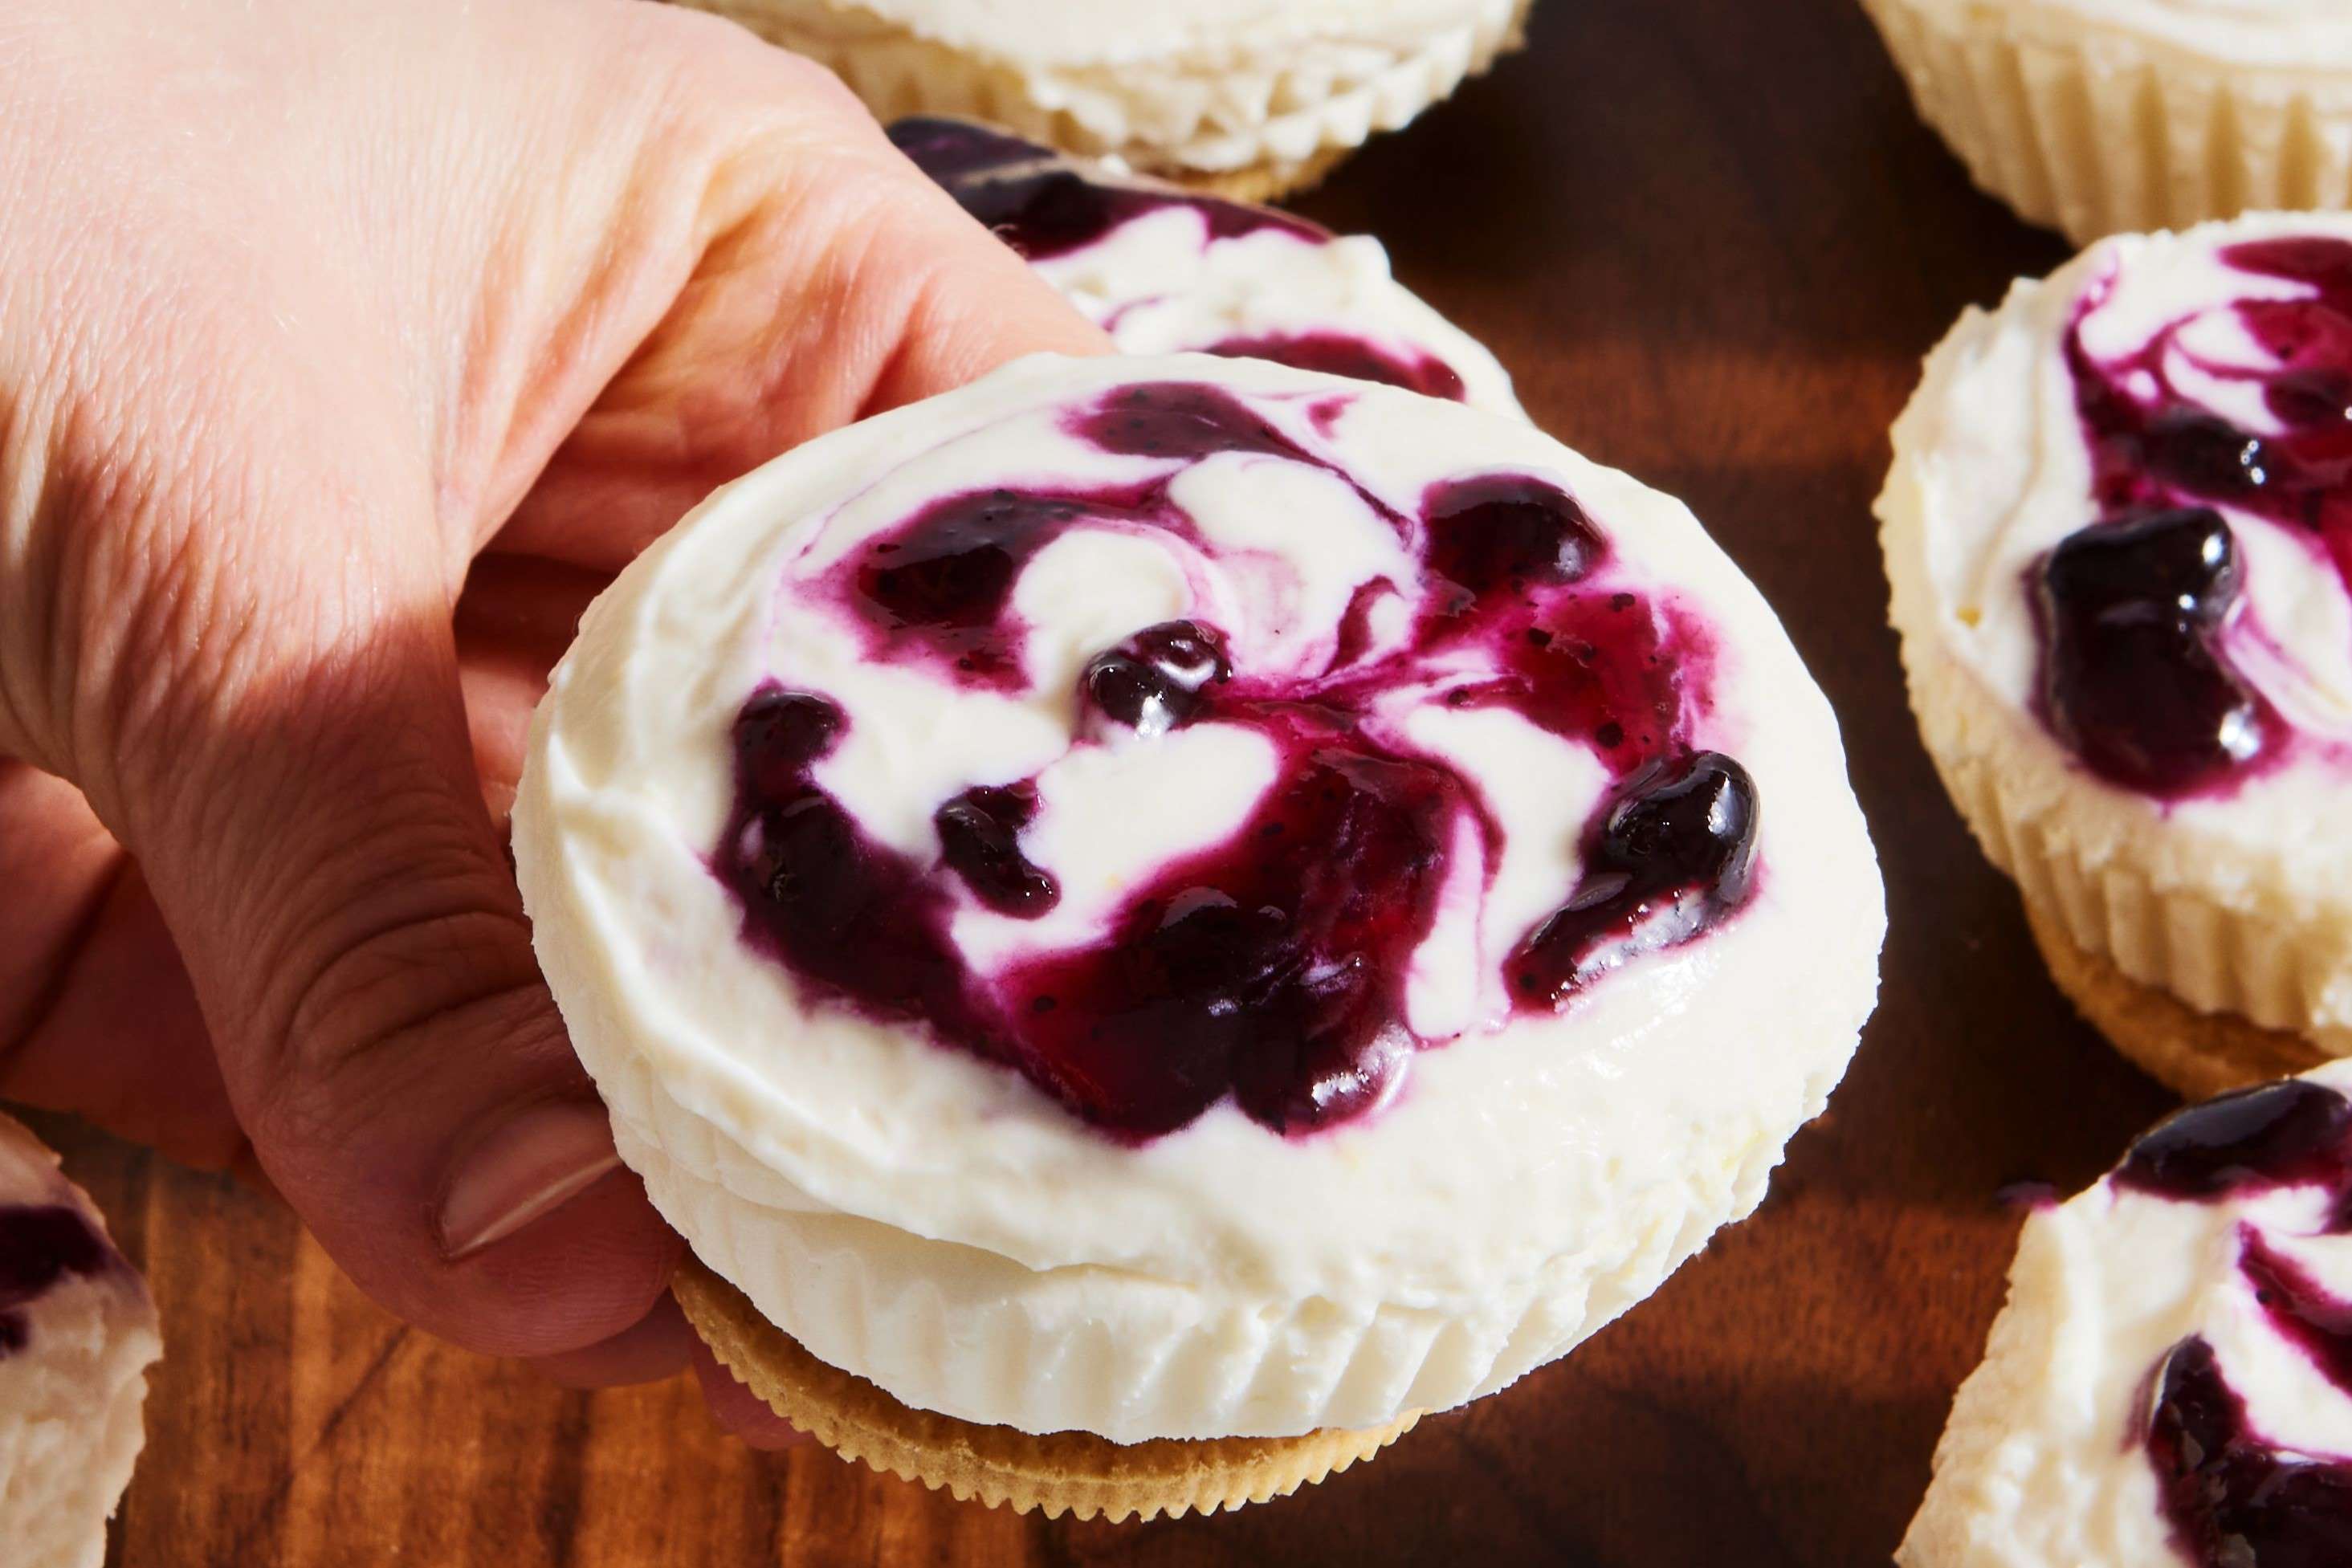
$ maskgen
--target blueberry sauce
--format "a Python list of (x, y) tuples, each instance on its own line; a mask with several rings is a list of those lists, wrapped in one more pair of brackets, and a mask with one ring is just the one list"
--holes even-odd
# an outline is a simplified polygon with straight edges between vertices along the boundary
[(1017, 1013), (1027, 1016), (1023, 1069), (1088, 1120), (1146, 1136), (1181, 1126), (1230, 1091), (1244, 1112), (1269, 1128), (1303, 1133), (1370, 1107), (1412, 1043), (1402, 1024), (1405, 957), (1427, 932), (1444, 873), (1449, 824), (1466, 808), (1462, 785), (1446, 768), (1381, 753), (1307, 720), (1294, 727), (1260, 713), (1288, 745), (1280, 780), (1231, 842), (1167, 866), (1125, 910), (1107, 946), (1019, 965), (1004, 980)]
[(24, 1310), (68, 1277), (89, 1277), (109, 1269), (116, 1255), (109, 1244), (77, 1209), (64, 1205), (0, 1207), (0, 1356), (20, 1351), (27, 1342), (29, 1324)]
[(1159, 182), (1117, 178), (1054, 150), (971, 121), (946, 117), (913, 116), (895, 120), (887, 130), (893, 143), (969, 213), (1028, 260), (1045, 259), (1082, 248), (1133, 218), (1174, 206), (1201, 213), (1213, 240), (1265, 231), (1280, 231), (1317, 244), (1329, 240), (1328, 233), (1303, 220), (1273, 209), (1200, 195)]
[(1465, 400), (1466, 389), (1458, 372), (1433, 355), (1424, 352), (1402, 353), (1357, 336), (1339, 331), (1320, 330), (1232, 338), (1208, 346), (1203, 351), (1221, 356), (1270, 361), (1301, 369), (1394, 385), (1432, 397), (1458, 402)]
[[(768, 685), (753, 695), (734, 725), (736, 798), (713, 867), (743, 903), (747, 938), (787, 965), (816, 998), (886, 1019), (921, 1019), (940, 1040), (1014, 1068), (1078, 1116), (1115, 1137), (1140, 1141), (1181, 1126), (1223, 1098), (1271, 1130), (1304, 1134), (1379, 1103), (1421, 1040), (1406, 1025), (1403, 987), (1460, 846), (1482, 845), (1490, 876), (1501, 833), (1475, 789), (1449, 764), (1405, 745), (1374, 710), (1402, 687), (1456, 707), (1498, 706), (1594, 749), (1616, 781), (1585, 835), (1583, 880), (1523, 946), (1504, 988), (1517, 1009), (1551, 1010), (1633, 956), (1692, 939), (1740, 907), (1752, 885), (1757, 792), (1738, 763), (1690, 743), (1712, 673), (1711, 643), (1686, 614), (1612, 577), (1608, 544), (1570, 497), (1540, 478), (1506, 473), (1433, 486), (1412, 517), (1364, 497), (1422, 559), (1427, 578), (1407, 635), (1374, 636), (1370, 606), (1397, 586), (1365, 584), (1320, 676), (1265, 679), (1236, 667), (1221, 630), (1195, 620), (1149, 626), (1094, 655), (1076, 678), (1075, 745), (1149, 745), (1205, 720), (1255, 730), (1276, 758), (1274, 782), (1227, 839), (1160, 867), (1127, 894), (1097, 940), (1019, 959), (984, 978), (964, 968), (948, 932), (960, 895), (1015, 918), (1043, 915), (1061, 892), (1022, 846), (1039, 801), (1034, 779), (988, 783), (960, 792), (936, 813), (937, 856), (911, 856), (872, 841), (814, 777), (847, 721), (828, 699)], [(1334, 469), (1230, 392), (1183, 382), (1121, 388), (1066, 420), (1069, 431), (1104, 451), (1174, 464), (1162, 480), (1104, 494), (988, 489), (936, 501), (850, 552), (826, 588), (888, 656), (920, 649), (964, 685), (1028, 690), (1010, 592), (1024, 563), (1074, 526), (1164, 531), (1201, 543), (1168, 487), (1184, 466), (1227, 453)]]
[(2321, 1182), (2338, 1188), (2352, 1186), (2352, 1102), (2324, 1085), (2299, 1079), (2289, 1079), (2226, 1093), (2173, 1114), (2137, 1141), (2111, 1178), (2122, 1187), (2179, 1201), (2210, 1201), (2253, 1189)]
[(2352, 1467), (2278, 1448), (2252, 1428), (2243, 1402), (2223, 1377), (2210, 1343), (2194, 1334), (2173, 1346), (2161, 1367), (2145, 1441), (2158, 1480), (2160, 1503), (2179, 1550), (2201, 1568), (2337, 1568), (2352, 1560)]
[[(2197, 316), (2171, 325), (2123, 360), (2097, 361), (2085, 348), (2079, 317), (2064, 345), (2092, 459), (2094, 499), (2103, 519), (2060, 545), (2040, 580), (2047, 650), (2042, 695), (2052, 724), (2097, 773), (2125, 786), (2166, 799), (2225, 786), (2277, 747), (2285, 726), (2228, 664), (2217, 635), (2241, 594), (2237, 556), (2215, 506), (2256, 516), (2304, 535), (2352, 586), (2352, 243), (2306, 238), (2239, 244), (2221, 252), (2222, 262), (2249, 275), (2305, 284), (2310, 296), (2288, 300), (2242, 300), (2231, 308), (2241, 325), (2277, 362), (2262, 370), (2206, 361), (2181, 340)], [(2242, 429), (2181, 392), (2176, 371), (2184, 360), (2214, 381), (2257, 383), (2275, 430)], [(2133, 538), (2105, 543), (2102, 568), (2057, 580), (2060, 555), (2121, 528)]]
[[(972, 215), (1028, 260), (1045, 260), (1087, 247), (1133, 218), (1176, 206), (1200, 213), (1212, 241), (1275, 230), (1319, 246), (1332, 237), (1318, 226), (1277, 210), (1194, 194), (1165, 183), (1114, 176), (1081, 160), (976, 123), (950, 118), (919, 116), (898, 120), (888, 128), (894, 143)], [(1339, 329), (1243, 335), (1202, 347), (1210, 354), (1270, 361), (1299, 368), (1400, 386), (1427, 395), (1457, 402), (1465, 399), (1465, 382), (1453, 368), (1426, 351), (1391, 348)]]

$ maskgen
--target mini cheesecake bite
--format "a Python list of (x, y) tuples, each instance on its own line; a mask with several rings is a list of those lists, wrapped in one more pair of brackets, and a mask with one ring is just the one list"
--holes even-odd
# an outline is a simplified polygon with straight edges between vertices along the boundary
[(832, 68), (884, 120), (919, 112), (980, 116), (1044, 142), (1218, 193), (1257, 202), (1310, 185), (1374, 132), (1400, 128), (1517, 45), (1530, 0), (1158, 0), (1146, 6), (1087, 0), (681, 0), (731, 17), (775, 42)]
[(2352, 1562), (2352, 1065), (2333, 1063), (2308, 1075), (2239, 1090), (2179, 1113), (2141, 1138), (2108, 1176), (2081, 1196), (2030, 1215), (1983, 1365), (1962, 1385), (1937, 1455), (1933, 1483), (1897, 1556), (1904, 1568), (2075, 1568), (2082, 1564), (2229, 1568)]
[(638, 562), (591, 612), (540, 713), (516, 818), (518, 863), (543, 963), (631, 1165), (700, 1260), (680, 1299), (739, 1376), (843, 1452), (992, 1501), (1114, 1514), (1221, 1507), (1292, 1489), (1569, 1351), (1756, 1203), (1788, 1137), (1824, 1103), (1874, 999), (1883, 898), (1831, 715), (1769, 610), (1679, 506), (1513, 422), (1421, 394), (1240, 358), (1026, 360), (966, 389), (824, 437), (721, 491)]
[(2112, 234), (2176, 227), (2268, 209), (2341, 210), (2352, 204), (2352, 15), (2336, 0), (1865, 0), (1924, 119), (1948, 140), (1979, 185), (2031, 221), (2058, 227), (2082, 243)]
[(2258, 217), (2182, 234), (2103, 242), (2045, 283), (2021, 283), (1996, 313), (1970, 312), (1930, 360), (1922, 387), (1895, 429), (1895, 464), (1880, 503), (1894, 612), (1922, 732), (1955, 799), (1992, 859), (2017, 880), (2054, 976), (2092, 1020), (2151, 1071), (2192, 1095), (2298, 1069), (2352, 1050), (2352, 837), (2337, 830), (2352, 790), (2352, 220)]
[(114, 1246), (89, 1197), (59, 1173), (58, 1157), (22, 1125), (0, 1115), (0, 1534), (8, 1562), (30, 1568), (97, 1568), (106, 1555), (107, 1524), (127, 1485), (143, 1442), (142, 1411), (148, 1370), (162, 1354), (156, 1315), (142, 1279)]
[(1506, 371), (1490, 352), (1395, 281), (1381, 243), (1370, 235), (1339, 236), (1288, 213), (1181, 189), (1033, 143), (975, 121), (922, 115), (897, 120), (888, 132), (902, 152), (1129, 353), (1195, 351), (1261, 359), (1390, 384), (1523, 418)]

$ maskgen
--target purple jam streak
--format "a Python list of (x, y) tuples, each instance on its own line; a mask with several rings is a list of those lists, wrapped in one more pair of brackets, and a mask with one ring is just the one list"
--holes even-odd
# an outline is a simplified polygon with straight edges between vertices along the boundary
[[(1686, 615), (1606, 576), (1608, 544), (1568, 495), (1531, 476), (1497, 473), (1433, 486), (1411, 518), (1357, 491), (1422, 557), (1430, 580), (1404, 647), (1373, 636), (1370, 607), (1396, 586), (1368, 583), (1342, 625), (1339, 652), (1320, 677), (1268, 681), (1234, 669), (1220, 630), (1191, 620), (1147, 627), (1090, 659), (1078, 676), (1076, 744), (1145, 745), (1204, 720), (1256, 730), (1277, 758), (1275, 782), (1227, 840), (1165, 864), (1129, 893), (1094, 944), (1024, 958), (983, 979), (962, 966), (948, 931), (959, 884), (987, 909), (1026, 919), (1053, 908), (1060, 891), (1021, 847), (1038, 801), (1034, 779), (976, 786), (939, 808), (936, 858), (910, 856), (872, 841), (814, 777), (846, 721), (826, 698), (764, 686), (734, 725), (736, 800), (713, 865), (744, 905), (746, 938), (789, 967), (814, 998), (887, 1020), (921, 1020), (940, 1041), (1012, 1067), (1088, 1124), (1131, 1142), (1174, 1131), (1224, 1098), (1275, 1132), (1305, 1134), (1381, 1103), (1421, 1040), (1405, 1024), (1404, 977), (1432, 926), (1457, 844), (1482, 844), (1490, 875), (1500, 833), (1470, 781), (1366, 724), (1381, 699), (1400, 687), (1432, 686), (1454, 707), (1500, 706), (1597, 751), (1618, 782), (1588, 833), (1584, 879), (1514, 962), (1539, 983), (1506, 985), (1517, 1009), (1552, 1009), (1631, 956), (1692, 940), (1740, 907), (1752, 883), (1756, 789), (1736, 762), (1690, 745), (1712, 668), (1712, 644)], [(1067, 429), (1102, 450), (1174, 465), (1155, 483), (1104, 494), (992, 489), (942, 498), (851, 552), (828, 590), (886, 657), (919, 653), (970, 686), (1027, 690), (1010, 593), (1022, 568), (1055, 538), (1080, 525), (1199, 538), (1168, 491), (1184, 466), (1229, 453), (1336, 470), (1233, 394), (1206, 384), (1122, 387), (1069, 418)]]
[(68, 1277), (90, 1277), (111, 1268), (117, 1257), (112, 1248), (77, 1208), (64, 1205), (0, 1207), (0, 1356), (21, 1351), (28, 1341), (29, 1324), (25, 1310)]
[(1259, 455), (1287, 459), (1328, 469), (1267, 419), (1226, 390), (1205, 383), (1139, 383), (1115, 390), (1095, 409), (1073, 421), (1075, 434), (1113, 455), (1198, 462), (1223, 454)]
[(1068, 155), (971, 121), (945, 117), (914, 116), (894, 120), (887, 131), (894, 144), (968, 212), (1026, 259), (1043, 260), (1085, 247), (1131, 219), (1165, 208), (1182, 207), (1201, 214), (1213, 240), (1264, 231), (1281, 231), (1312, 243), (1328, 243), (1328, 233), (1304, 220), (1265, 207), (1198, 195), (1162, 183), (1116, 178)]
[(1137, 517), (1140, 497), (1034, 494), (994, 488), (943, 498), (863, 552), (853, 579), (856, 608), (876, 634), (877, 656), (887, 659), (919, 650), (950, 666), (971, 684), (1016, 690), (1022, 684), (1016, 654), (1021, 628), (1006, 611), (1013, 581), (1036, 552), (1079, 520)]
[(1220, 356), (1269, 361), (1300, 369), (1393, 385), (1425, 395), (1454, 402), (1464, 401), (1467, 392), (1460, 374), (1433, 355), (1422, 351), (1401, 353), (1358, 336), (1331, 330), (1231, 338), (1209, 346), (1204, 351)]
[(2180, 1551), (2200, 1568), (2339, 1568), (2352, 1561), (2352, 1467), (2277, 1448), (2252, 1429), (2244, 1404), (2224, 1379), (2210, 1343), (2194, 1334), (2173, 1346), (2161, 1368), (2145, 1443), (2158, 1482), (2160, 1504)]
[[(1198, 195), (1163, 183), (1114, 176), (1087, 162), (972, 121), (918, 115), (893, 121), (888, 132), (895, 144), (968, 212), (1026, 259), (1045, 260), (1084, 248), (1135, 218), (1176, 206), (1201, 214), (1212, 241), (1274, 230), (1318, 246), (1331, 240), (1328, 231), (1275, 209)], [(1209, 354), (1268, 361), (1312, 371), (1394, 385), (1426, 395), (1458, 402), (1466, 397), (1463, 379), (1452, 367), (1427, 351), (1390, 347), (1342, 330), (1326, 329), (1241, 336), (1206, 346)]]
[(2339, 1387), (2352, 1392), (2352, 1306), (2331, 1296), (2300, 1264), (2273, 1248), (2251, 1227), (2241, 1227), (2241, 1268), (2273, 1328), (2305, 1353), (2329, 1381)]
[[(2278, 432), (2240, 429), (2182, 393), (2173, 374), (2188, 320), (2173, 324), (2124, 360), (2099, 362), (2084, 347), (2080, 318), (2064, 346), (2092, 461), (2094, 498), (2103, 519), (2063, 543), (2058, 553), (2118, 528), (2137, 531), (2137, 547), (2115, 543), (2084, 601), (2045, 571), (2040, 587), (2045, 613), (2044, 710), (2063, 740), (2110, 781), (2163, 799), (2225, 787), (2279, 745), (2285, 725), (2227, 664), (2217, 635), (2240, 591), (2236, 556), (2214, 506), (2235, 508), (2305, 534), (2352, 586), (2352, 243), (2316, 237), (2238, 244), (2221, 254), (2238, 271), (2307, 285), (2307, 298), (2241, 301), (2232, 308), (2242, 326), (2278, 362), (2262, 370), (2199, 361), (2201, 371), (2219, 380), (2257, 382)], [(2120, 600), (2114, 591), (2134, 548), (2147, 553), (2149, 591)], [(2200, 530), (2206, 539), (2203, 581), (2181, 540)]]

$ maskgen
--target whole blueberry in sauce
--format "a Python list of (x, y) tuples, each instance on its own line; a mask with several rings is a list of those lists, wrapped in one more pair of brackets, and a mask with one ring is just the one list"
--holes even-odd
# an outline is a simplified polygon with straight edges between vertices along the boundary
[[(1326, 670), (1273, 680), (1238, 666), (1224, 630), (1194, 618), (1148, 626), (1093, 655), (1077, 677), (1076, 745), (1155, 746), (1185, 727), (1212, 723), (1255, 731), (1274, 760), (1274, 781), (1228, 836), (1162, 864), (1124, 893), (1097, 938), (973, 975), (948, 934), (961, 898), (1017, 918), (1043, 915), (1064, 894), (1023, 843), (1039, 803), (1034, 779), (969, 787), (935, 811), (936, 852), (913, 854), (877, 841), (814, 778), (847, 721), (827, 698), (771, 685), (753, 695), (734, 726), (736, 800), (712, 865), (742, 903), (746, 938), (790, 968), (814, 999), (886, 1019), (920, 1020), (940, 1042), (1013, 1067), (1078, 1117), (1126, 1141), (1164, 1134), (1225, 1100), (1270, 1130), (1296, 1136), (1362, 1114), (1382, 1102), (1421, 1040), (1406, 1019), (1404, 981), (1434, 922), (1454, 854), (1476, 845), (1490, 876), (1501, 834), (1473, 782), (1371, 718), (1400, 687), (1426, 691), (1451, 708), (1507, 708), (1535, 727), (1589, 747), (1618, 781), (1588, 834), (1583, 880), (1525, 945), (1498, 989), (1513, 1007), (1548, 1011), (1633, 956), (1693, 939), (1742, 906), (1753, 878), (1756, 786), (1734, 759), (1690, 746), (1712, 669), (1712, 643), (1688, 614), (1609, 574), (1607, 543), (1571, 497), (1548, 478), (1480, 473), (1431, 487), (1411, 515), (1356, 491), (1423, 564), (1423, 597), (1399, 640), (1372, 634), (1372, 606), (1400, 587), (1380, 580), (1360, 588)], [(1202, 541), (1168, 488), (1192, 465), (1227, 455), (1339, 470), (1230, 392), (1202, 383), (1121, 387), (1065, 422), (1097, 449), (1165, 465), (1151, 482), (1103, 492), (992, 488), (944, 497), (867, 539), (835, 570), (836, 601), (884, 657), (925, 656), (949, 679), (993, 690), (1029, 690), (1012, 586), (1038, 550), (1076, 527), (1164, 532), (1195, 548)]]
[(1121, 645), (1096, 656), (1080, 676), (1085, 703), (1114, 722), (1149, 737), (1190, 723), (1210, 701), (1210, 687), (1231, 679), (1231, 667), (1220, 633), (1195, 622), (1180, 621), (1146, 628)]
[(2241, 591), (2242, 572), (2232, 533), (2217, 510), (2197, 507), (2151, 513), (2083, 529), (2058, 544), (2039, 570), (2040, 612), (2045, 638), (2042, 700), (2053, 729), (2096, 773), (2116, 782), (2153, 795), (2174, 797), (2213, 783), (2262, 751), (2269, 720), (2263, 702), (2225, 661), (2219, 643), (2221, 628)]
[(1627, 782), (1587, 847), (1581, 880), (1573, 897), (1532, 933), (1507, 964), (1514, 992), (1525, 1002), (1550, 1006), (1633, 957), (1685, 943), (1747, 900), (1753, 864), (1758, 810), (1754, 783), (1738, 763), (1715, 752), (1653, 763)]
[(1461, 590), (1461, 608), (1477, 606), (1506, 591), (1522, 598), (1529, 590), (1577, 581), (1603, 559), (1607, 547), (1579, 506), (1554, 486), (1526, 476), (1497, 474), (1443, 484), (1423, 498), (1427, 568)]

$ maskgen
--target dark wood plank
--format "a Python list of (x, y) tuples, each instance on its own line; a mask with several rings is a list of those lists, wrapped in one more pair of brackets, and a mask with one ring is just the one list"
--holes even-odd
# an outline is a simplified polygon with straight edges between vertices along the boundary
[(151, 1449), (130, 1498), (116, 1553), (121, 1563), (286, 1568), (391, 1563), (528, 1565), (1536, 1563), (1782, 1567), (1884, 1563), (1920, 1491), (1951, 1389), (1978, 1355), (2015, 1231), (1991, 1194), (2021, 1175), (2083, 1182), (2165, 1103), (2072, 1019), (2034, 961), (2010, 890), (1983, 863), (1938, 791), (1906, 713), (1868, 509), (1918, 358), (1958, 312), (2063, 254), (1975, 193), (1913, 116), (1853, 0), (1540, 0), (1530, 49), (1404, 134), (1379, 141), (1303, 205), (1333, 226), (1385, 235), (1402, 277), (1497, 348), (1540, 421), (1581, 449), (1685, 497), (1776, 602), (1845, 719), (1856, 781), (1885, 856), (1894, 920), (1882, 1009), (1829, 1117), (1801, 1137), (1763, 1211), (1574, 1357), (1471, 1409), (1432, 1421), (1389, 1456), (1291, 1502), (1223, 1518), (1139, 1525), (1048, 1524), (959, 1506), (815, 1453), (764, 1459), (718, 1437), (687, 1385), (578, 1396), (405, 1333), (364, 1302), (264, 1200), (50, 1124), (152, 1274), (172, 1350), (151, 1406)]

